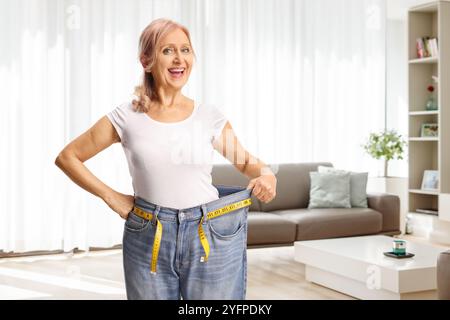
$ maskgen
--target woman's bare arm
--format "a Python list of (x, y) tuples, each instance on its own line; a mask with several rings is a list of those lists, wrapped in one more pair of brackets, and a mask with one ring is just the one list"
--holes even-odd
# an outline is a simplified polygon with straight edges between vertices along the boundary
[(215, 150), (217, 151), (230, 161), (239, 171), (251, 179), (267, 174), (273, 174), (269, 166), (259, 159), (248, 152), (241, 144), (229, 122), (227, 122), (222, 131), (220, 138), (218, 138), (214, 145)]
[(100, 198), (104, 201), (123, 218), (125, 218), (130, 210), (135, 197), (122, 194), (115, 191), (104, 183), (93, 174), (83, 163), (114, 143), (120, 142), (120, 138), (112, 124), (106, 116), (104, 116), (85, 132), (71, 142), (60, 152), (55, 161), (55, 163), (69, 178), (79, 186), (94, 195)]
[(257, 198), (266, 203), (270, 202), (276, 195), (276, 187), (277, 179), (269, 166), (259, 159), (248, 152), (240, 143), (230, 123), (228, 121), (224, 127), (220, 137), (214, 142), (213, 147), (233, 164), (238, 170), (251, 179), (248, 188), (254, 187), (253, 193)]

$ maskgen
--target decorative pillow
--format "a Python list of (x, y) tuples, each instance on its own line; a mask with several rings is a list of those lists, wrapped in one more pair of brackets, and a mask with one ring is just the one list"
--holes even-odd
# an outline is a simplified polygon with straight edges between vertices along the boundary
[(366, 186), (367, 188), (368, 172), (359, 173), (336, 169), (331, 167), (322, 166), (318, 166), (318, 172), (340, 173), (344, 173), (346, 172), (350, 173), (350, 196), (351, 206), (353, 207), (368, 208)]
[(350, 195), (350, 173), (330, 173), (310, 172), (311, 183), (310, 196), (308, 208), (351, 208)]

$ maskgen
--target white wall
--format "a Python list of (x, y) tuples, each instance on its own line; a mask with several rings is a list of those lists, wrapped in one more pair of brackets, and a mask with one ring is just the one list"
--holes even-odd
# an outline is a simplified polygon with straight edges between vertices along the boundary
[[(387, 20), (387, 30), (386, 75), (386, 102), (387, 108), (386, 113), (387, 129), (396, 129), (403, 137), (406, 141), (408, 134), (408, 116), (407, 93), (407, 62), (406, 29), (406, 22), (399, 20)], [(407, 149), (405, 149), (404, 156), (404, 160), (394, 160), (389, 163), (389, 175), (394, 176), (408, 177), (407, 156)]]

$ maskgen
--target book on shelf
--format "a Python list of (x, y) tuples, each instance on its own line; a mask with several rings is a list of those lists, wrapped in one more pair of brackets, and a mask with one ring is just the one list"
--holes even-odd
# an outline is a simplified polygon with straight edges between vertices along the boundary
[(425, 49), (423, 41), (423, 38), (417, 38), (416, 41), (416, 46), (417, 56), (418, 58), (422, 58), (425, 57), (425, 53), (424, 51)]
[(429, 37), (423, 37), (421, 38), (417, 38), (416, 41), (417, 57), (419, 58), (436, 57), (439, 55), (438, 46), (438, 39), (434, 37), (433, 38)]
[(433, 208), (418, 208), (417, 207), (416, 212), (421, 213), (431, 214), (436, 215), (438, 214), (438, 210)]

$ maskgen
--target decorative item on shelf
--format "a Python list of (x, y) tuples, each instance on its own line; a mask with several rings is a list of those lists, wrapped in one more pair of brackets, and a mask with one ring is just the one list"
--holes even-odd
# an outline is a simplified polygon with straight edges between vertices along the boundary
[(426, 102), (426, 106), (425, 107), (427, 111), (433, 111), (438, 109), (438, 107), (434, 94), (435, 89), (433, 85), (429, 85), (427, 88), (428, 93), (428, 97)]
[(438, 44), (438, 39), (435, 37), (430, 37), (426, 36), (426, 37), (417, 38), (416, 41), (416, 46), (417, 58), (438, 57), (439, 53)]
[(412, 234), (414, 230), (413, 227), (412, 220), (411, 222), (411, 217), (408, 215), (407, 214), (405, 221), (405, 234)]
[(388, 161), (395, 159), (403, 159), (403, 155), (404, 149), (403, 149), (406, 145), (406, 141), (403, 140), (401, 135), (394, 130), (390, 130), (379, 133), (371, 133), (366, 143), (363, 147), (368, 154), (377, 160), (383, 158), (385, 163), (384, 168), (384, 177), (388, 177)]
[(423, 137), (438, 137), (438, 124), (436, 123), (425, 123), (421, 125), (421, 129), (420, 136)]
[(423, 190), (433, 191), (437, 191), (439, 188), (439, 178), (438, 171), (436, 170), (425, 170), (423, 176), (423, 178), (421, 188)]

